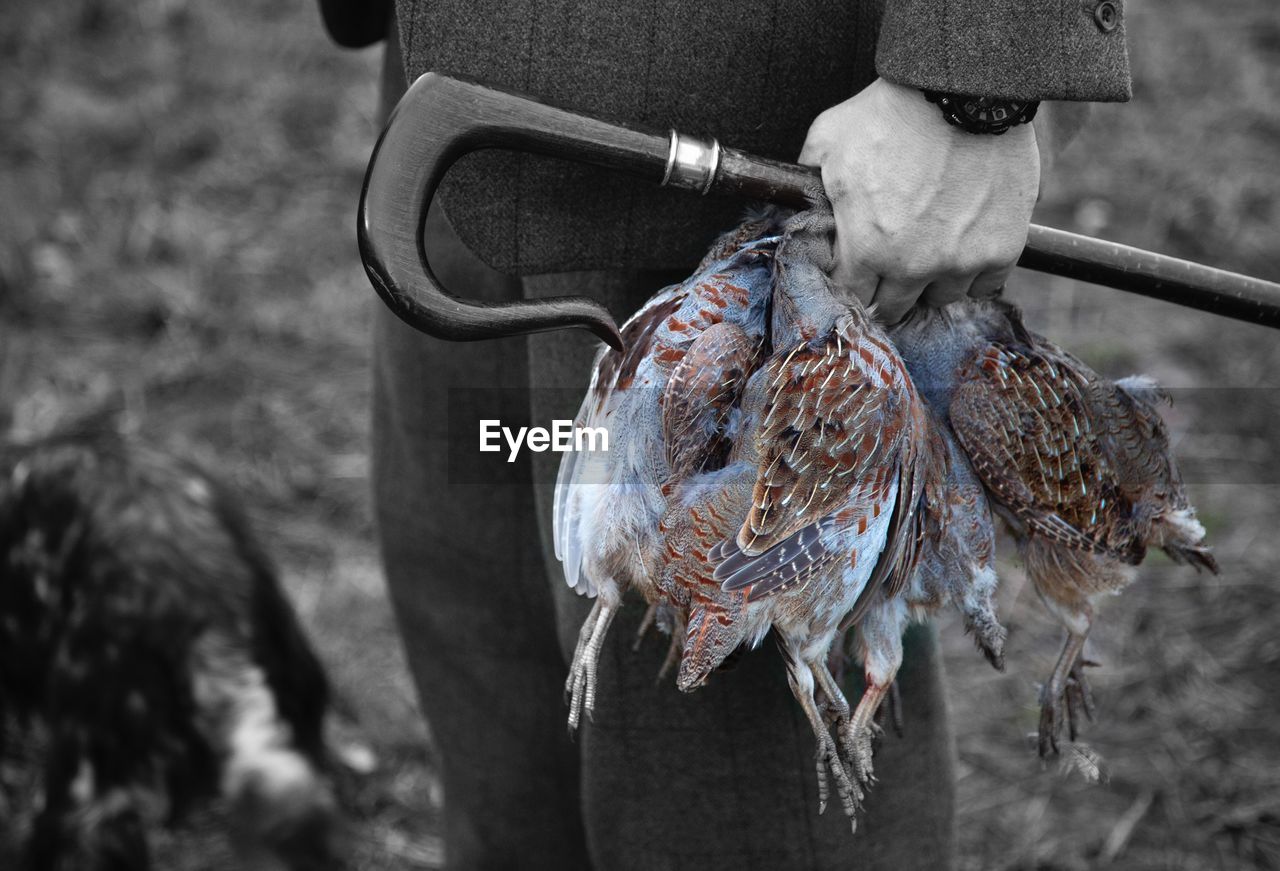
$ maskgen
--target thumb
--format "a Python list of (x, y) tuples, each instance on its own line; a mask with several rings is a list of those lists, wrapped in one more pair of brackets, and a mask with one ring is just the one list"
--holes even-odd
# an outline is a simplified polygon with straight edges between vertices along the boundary
[(813, 167), (817, 167), (821, 166), (825, 152), (825, 147), (817, 142), (811, 135), (804, 143), (797, 161), (800, 165)]

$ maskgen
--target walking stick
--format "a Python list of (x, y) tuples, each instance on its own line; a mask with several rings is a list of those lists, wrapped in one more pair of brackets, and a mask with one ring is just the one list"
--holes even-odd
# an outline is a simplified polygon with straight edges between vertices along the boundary
[[(655, 134), (595, 119), (474, 81), (428, 72), (411, 86), (394, 111), (371, 156), (360, 201), (357, 234), (365, 269), (380, 298), (407, 324), (427, 334), (450, 340), (477, 340), (572, 327), (587, 328), (616, 349), (623, 347), (617, 325), (602, 304), (580, 296), (496, 303), (467, 302), (448, 293), (433, 276), (422, 245), (422, 228), (430, 201), (448, 168), (464, 154), (487, 147), (533, 152), (631, 173), (659, 184), (699, 193), (738, 196), (803, 209), (825, 198), (817, 170), (763, 158), (678, 133)], [(1032, 224), (1018, 266), (1119, 289), (1270, 327), (1280, 327), (1280, 284), (1072, 233)]]

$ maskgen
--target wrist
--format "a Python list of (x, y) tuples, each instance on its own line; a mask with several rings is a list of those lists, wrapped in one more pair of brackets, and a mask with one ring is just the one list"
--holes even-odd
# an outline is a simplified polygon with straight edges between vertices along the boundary
[(868, 87), (874, 89), (878, 104), (878, 111), (883, 117), (908, 135), (927, 141), (956, 138), (962, 132), (949, 126), (936, 107), (928, 103), (917, 88), (899, 84), (878, 78)]
[(1002, 135), (1017, 126), (1030, 123), (1036, 115), (1040, 101), (1016, 101), (922, 89), (921, 94), (928, 102), (937, 106), (945, 121), (952, 126), (967, 133), (977, 135)]
[(910, 138), (914, 141), (933, 143), (935, 147), (961, 153), (985, 153), (998, 142), (1008, 147), (1034, 136), (1031, 124), (1018, 125), (999, 137), (987, 135), (975, 135), (949, 123), (937, 106), (929, 102), (918, 88), (877, 79), (870, 86), (876, 99), (875, 110), (899, 134)]

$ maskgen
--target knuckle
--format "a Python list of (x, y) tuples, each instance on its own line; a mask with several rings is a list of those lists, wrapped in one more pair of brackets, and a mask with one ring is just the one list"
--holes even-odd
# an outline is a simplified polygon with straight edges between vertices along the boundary
[(985, 272), (989, 271), (993, 264), (990, 260), (971, 257), (965, 257), (952, 264), (949, 274), (955, 279), (971, 279)]
[(963, 281), (945, 281), (932, 284), (929, 289), (929, 300), (932, 304), (940, 306), (954, 302), (966, 296), (967, 286)]
[(824, 185), (828, 199), (834, 204), (841, 203), (849, 199), (850, 187), (850, 182), (842, 173), (823, 171), (823, 177)]
[(989, 257), (973, 264), (970, 274), (974, 276), (1001, 275), (1009, 273), (1015, 265), (1020, 252), (1016, 252), (1010, 256), (1004, 255), (996, 257)]
[(918, 250), (905, 250), (892, 244), (891, 237), (881, 239), (883, 244), (867, 252), (865, 258), (878, 274), (898, 284), (913, 286), (918, 285), (922, 286), (938, 275), (935, 261)]
[(928, 266), (912, 264), (904, 268), (900, 274), (900, 279), (907, 284), (922, 288), (931, 283), (941, 275), (937, 270)]
[(907, 285), (922, 288), (938, 277), (939, 272), (928, 264), (916, 262), (908, 262), (897, 268), (892, 275), (895, 279)]
[(1021, 252), (1021, 245), (995, 244), (976, 251), (967, 251), (957, 255), (954, 265), (954, 271), (960, 275), (973, 276), (994, 272), (1007, 271), (1015, 264)]
[(834, 133), (835, 121), (829, 109), (818, 115), (811, 124), (808, 133), (808, 139), (815, 142), (822, 143), (828, 142), (832, 138)]

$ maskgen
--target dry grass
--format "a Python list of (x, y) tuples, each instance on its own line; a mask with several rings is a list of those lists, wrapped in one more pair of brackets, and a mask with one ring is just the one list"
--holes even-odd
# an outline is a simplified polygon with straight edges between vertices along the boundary
[[(17, 434), (36, 433), (104, 404), (119, 403), (130, 426), (227, 474), (247, 495), (349, 709), (338, 737), (373, 747), (382, 767), (352, 791), (362, 867), (430, 868), (438, 864), (433, 764), (417, 718), (371, 544), (366, 476), (367, 322), (371, 301), (351, 234), (355, 197), (374, 130), (377, 52), (342, 53), (328, 45), (308, 1), (10, 0), (0, 8), (0, 393)], [(1031, 322), (1113, 375), (1146, 370), (1180, 391), (1170, 418), (1225, 573), (1210, 580), (1152, 559), (1139, 584), (1106, 608), (1095, 640), (1100, 723), (1089, 727), (1072, 772), (1040, 768), (1030, 747), (1036, 685), (1056, 655), (1058, 636), (1010, 564), (1003, 599), (1011, 630), (1009, 673), (990, 673), (955, 626), (946, 626), (962, 779), (962, 840), (966, 868), (1268, 868), (1280, 865), (1280, 591), (1270, 571), (1280, 549), (1273, 431), (1280, 418), (1280, 345), (1269, 332), (1069, 283), (1026, 277), (1019, 288)], [(1279, 278), (1280, 23), (1270, 1), (1130, 0), (1130, 27), (1136, 75), (1134, 104), (1099, 109), (1092, 129), (1064, 160), (1042, 208), (1041, 221)], [(165, 847), (166, 866), (186, 871), (227, 867), (204, 827)], [(1089, 784), (1079, 774), (1100, 759), (1101, 783)]]

